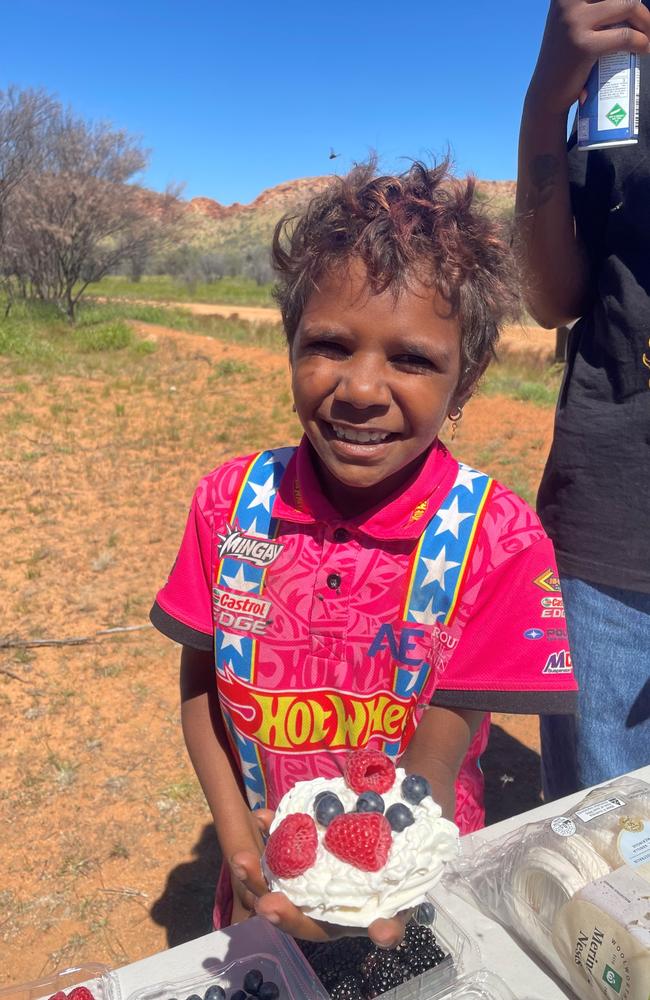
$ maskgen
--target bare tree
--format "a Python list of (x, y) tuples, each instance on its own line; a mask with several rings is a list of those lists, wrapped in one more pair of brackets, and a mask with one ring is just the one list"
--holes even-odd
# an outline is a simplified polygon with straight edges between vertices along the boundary
[(146, 257), (167, 244), (180, 218), (178, 191), (170, 190), (163, 195), (155, 195), (134, 184), (133, 179), (146, 167), (147, 155), (132, 136), (107, 124), (91, 125), (59, 107), (50, 116), (44, 139), (41, 161), (37, 170), (31, 171), (16, 185), (8, 205), (5, 247), (8, 268), (18, 285), (40, 298), (60, 302), (70, 320), (74, 320), (76, 306), (89, 283), (98, 281), (125, 261)]

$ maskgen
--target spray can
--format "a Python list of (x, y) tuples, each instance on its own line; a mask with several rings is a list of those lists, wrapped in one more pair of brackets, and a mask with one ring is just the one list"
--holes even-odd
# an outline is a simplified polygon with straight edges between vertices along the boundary
[(638, 142), (639, 128), (639, 110), (640, 72), (637, 54), (627, 52), (616, 52), (600, 58), (592, 69), (585, 86), (587, 93), (586, 101), (578, 108), (578, 148), (585, 150), (633, 144)]

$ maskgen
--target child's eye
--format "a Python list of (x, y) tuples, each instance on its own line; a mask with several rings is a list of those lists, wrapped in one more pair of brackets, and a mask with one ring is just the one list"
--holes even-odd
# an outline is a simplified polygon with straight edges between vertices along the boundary
[(392, 359), (392, 363), (398, 367), (411, 370), (426, 371), (434, 371), (436, 367), (431, 360), (420, 355), (412, 354), (403, 354)]
[(324, 339), (311, 341), (303, 345), (303, 352), (310, 354), (315, 354), (328, 357), (345, 357), (348, 353), (347, 349), (341, 344), (337, 342)]

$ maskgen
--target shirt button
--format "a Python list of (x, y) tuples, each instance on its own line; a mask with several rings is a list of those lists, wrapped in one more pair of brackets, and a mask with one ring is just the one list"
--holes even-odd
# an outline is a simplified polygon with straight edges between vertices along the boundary
[(334, 541), (338, 543), (342, 543), (346, 542), (349, 538), (349, 532), (344, 528), (340, 527), (334, 530), (333, 537)]
[(330, 573), (327, 578), (327, 585), (330, 589), (334, 590), (338, 590), (341, 584), (341, 578), (340, 574), (336, 573)]

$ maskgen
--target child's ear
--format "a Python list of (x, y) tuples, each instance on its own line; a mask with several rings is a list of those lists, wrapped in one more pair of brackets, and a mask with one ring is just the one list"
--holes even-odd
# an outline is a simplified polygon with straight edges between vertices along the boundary
[[(472, 381), (463, 387), (462, 391), (456, 393), (453, 398), (453, 405), (463, 408), (477, 390), (479, 384), (490, 362), (491, 358), (488, 356), (482, 363), (473, 370), (472, 375)], [(464, 381), (461, 378), (460, 382)]]

